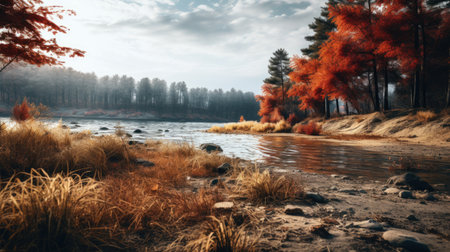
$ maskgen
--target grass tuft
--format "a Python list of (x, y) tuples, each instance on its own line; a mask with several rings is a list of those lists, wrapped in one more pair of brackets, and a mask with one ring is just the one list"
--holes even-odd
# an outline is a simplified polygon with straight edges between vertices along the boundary
[(262, 172), (256, 169), (254, 172), (243, 172), (238, 178), (241, 183), (241, 187), (236, 191), (241, 194), (242, 194), (250, 200), (254, 202), (264, 204), (288, 200), (291, 200), (303, 198), (304, 194), (304, 190), (302, 186), (292, 178), (287, 178), (283, 176), (278, 176), (272, 175), (266, 170)]
[(211, 217), (211, 221), (206, 225), (205, 232), (200, 238), (187, 244), (186, 250), (191, 251), (199, 251), (203, 252), (215, 251), (222, 252), (243, 251), (241, 252), (250, 251), (255, 251), (254, 248), (258, 240), (253, 240), (245, 233), (245, 226), (237, 226), (232, 217), (220, 217), (222, 218)]
[(106, 228), (102, 228), (99, 223), (106, 209), (102, 199), (103, 192), (101, 183), (90, 178), (82, 178), (78, 175), (66, 176), (58, 175), (50, 176), (43, 170), (33, 170), (25, 175), (29, 178), (24, 180), (12, 179), (7, 182), (0, 192), (0, 231), (0, 246), (7, 250), (34, 251), (75, 250), (84, 250), (88, 248), (100, 249), (100, 247), (113, 245), (104, 242), (111, 240)]
[(422, 122), (427, 122), (435, 120), (438, 116), (437, 114), (432, 111), (418, 111), (416, 114), (416, 120)]

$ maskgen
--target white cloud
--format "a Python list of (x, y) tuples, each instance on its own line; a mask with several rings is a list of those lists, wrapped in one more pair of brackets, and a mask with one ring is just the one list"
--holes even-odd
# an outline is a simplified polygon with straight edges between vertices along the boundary
[(239, 0), (222, 1), (198, 0), (189, 2), (185, 0), (159, 0), (155, 1), (141, 0), (45, 0), (46, 4), (60, 5), (76, 11), (78, 15), (73, 17), (67, 17), (61, 22), (71, 29), (68, 33), (58, 36), (60, 44), (87, 50), (86, 58), (68, 59), (66, 65), (82, 71), (94, 71), (100, 75), (111, 74), (125, 74), (133, 76), (138, 79), (144, 77), (157, 77), (165, 79), (169, 82), (185, 80), (190, 87), (201, 86), (228, 89), (233, 87), (248, 91), (259, 92), (263, 79), (267, 77), (267, 66), (269, 58), (276, 49), (285, 48), (291, 55), (300, 53), (300, 49), (308, 45), (304, 38), (310, 32), (307, 26), (320, 12), (320, 7), (324, 5), (325, 0), (310, 0), (306, 1), (286, 0), (275, 1)]

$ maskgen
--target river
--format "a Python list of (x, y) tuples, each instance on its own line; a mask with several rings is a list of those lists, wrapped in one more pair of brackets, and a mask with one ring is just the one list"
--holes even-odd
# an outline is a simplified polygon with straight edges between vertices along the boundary
[[(90, 130), (95, 135), (114, 133), (117, 126), (123, 127), (126, 132), (132, 135), (133, 140), (144, 142), (147, 138), (187, 142), (197, 146), (201, 144), (210, 142), (220, 145), (226, 155), (263, 163), (280, 171), (292, 169), (297, 169), (307, 172), (334, 174), (341, 174), (349, 176), (361, 176), (373, 179), (383, 180), (394, 174), (390, 168), (394, 161), (398, 161), (401, 157), (395, 155), (369, 151), (361, 148), (333, 143), (321, 140), (315, 140), (294, 136), (277, 136), (238, 134), (217, 134), (204, 132), (214, 125), (222, 125), (222, 123), (176, 122), (156, 122), (150, 121), (75, 119), (63, 119), (63, 124), (67, 125), (74, 131)], [(411, 159), (421, 168), (416, 173), (432, 184), (447, 184), (450, 180), (450, 161), (428, 158), (421, 156), (407, 157)], [(143, 133), (134, 133), (135, 129), (140, 129)], [(57, 120), (50, 120), (49, 123), (56, 124)], [(0, 118), (4, 122), (10, 120), (6, 118)], [(105, 127), (109, 130), (100, 130), (100, 127)]]

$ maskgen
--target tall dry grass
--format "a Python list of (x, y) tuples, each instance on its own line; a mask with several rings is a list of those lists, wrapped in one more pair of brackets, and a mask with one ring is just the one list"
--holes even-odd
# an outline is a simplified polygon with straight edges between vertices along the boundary
[(253, 170), (248, 170), (243, 172), (237, 177), (240, 182), (240, 186), (236, 189), (236, 193), (243, 195), (253, 202), (264, 204), (290, 200), (301, 199), (304, 195), (304, 190), (300, 183), (292, 178), (270, 174), (268, 170), (260, 171), (257, 167)]
[(64, 129), (61, 124), (55, 127), (50, 127), (41, 122), (33, 120), (28, 120), (23, 122), (14, 124), (8, 127), (2, 127), (0, 131), (0, 175), (3, 179), (11, 176), (15, 173), (24, 172), (28, 172), (33, 168), (41, 168), (49, 173), (62, 172), (79, 172), (89, 174), (92, 176), (102, 176), (109, 172), (113, 171), (128, 165), (132, 158), (132, 154), (125, 142), (122, 138), (115, 136), (94, 137), (88, 132), (84, 132), (73, 134), (68, 129)]
[(101, 183), (90, 178), (82, 178), (78, 175), (65, 176), (61, 175), (50, 176), (43, 170), (33, 170), (27, 174), (27, 178), (22, 181), (18, 179), (11, 179), (4, 185), (0, 192), (0, 242), (0, 247), (7, 250), (30, 251), (56, 251), (65, 250), (76, 251), (98, 249), (105, 247), (113, 247), (118, 245), (114, 240), (119, 241), (110, 234), (109, 228), (101, 224), (102, 218), (107, 209), (102, 198), (103, 192)]

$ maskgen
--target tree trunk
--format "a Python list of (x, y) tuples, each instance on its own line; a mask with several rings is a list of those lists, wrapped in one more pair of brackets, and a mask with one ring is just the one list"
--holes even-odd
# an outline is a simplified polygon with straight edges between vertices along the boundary
[(373, 106), (375, 109), (375, 100), (373, 96), (372, 86), (371, 85), (370, 72), (367, 73), (368, 77), (367, 76), (368, 80), (368, 89), (369, 95), (372, 101)]
[(380, 102), (379, 95), (378, 80), (377, 63), (375, 57), (372, 61), (373, 65), (374, 83), (375, 102), (375, 111), (380, 111)]
[(426, 96), (426, 78), (425, 80), (426, 74), (426, 36), (424, 26), (424, 21), (422, 16), (421, 24), (422, 42), (422, 55), (421, 60), (422, 58), (421, 67), (421, 73), (422, 93), (422, 105), (425, 109), (427, 105)]
[(346, 114), (348, 117), (349, 113), (349, 108), (347, 100), (345, 103), (345, 108)]
[[(415, 74), (415, 78), (413, 94), (413, 106), (414, 108), (418, 108), (420, 106), (419, 101), (420, 79), (421, 74), (420, 71), (421, 67), (419, 63), (416, 67)], [(418, 24), (414, 24), (414, 44), (415, 50), (419, 56), (420, 53), (419, 36), (419, 29)], [(414, 8), (414, 10), (415, 20), (418, 20), (418, 5), (417, 0), (414, 0), (413, 4)]]
[(330, 117), (330, 108), (329, 103), (328, 96), (325, 96), (325, 119), (329, 119)]
[(388, 68), (387, 63), (384, 68), (384, 104), (383, 106), (385, 111), (388, 110), (389, 110), (388, 91), (388, 81), (389, 83), (388, 76)]
[(336, 107), (336, 111), (338, 116), (340, 116), (340, 113), (339, 102), (337, 98), (335, 99)]

